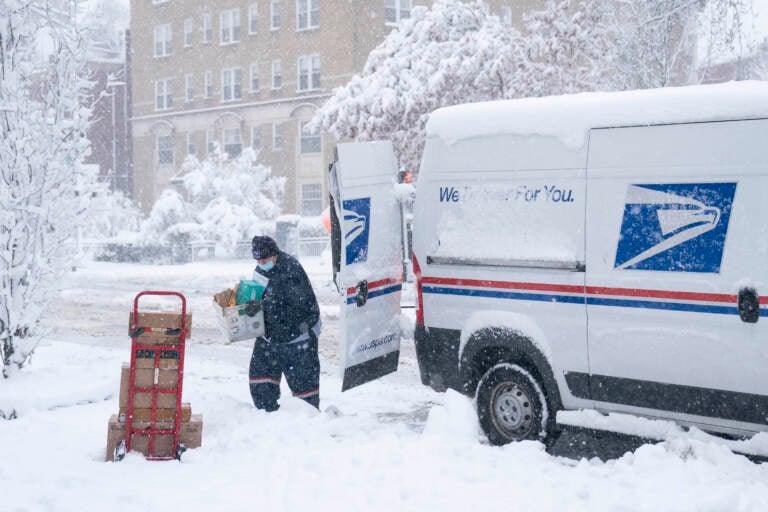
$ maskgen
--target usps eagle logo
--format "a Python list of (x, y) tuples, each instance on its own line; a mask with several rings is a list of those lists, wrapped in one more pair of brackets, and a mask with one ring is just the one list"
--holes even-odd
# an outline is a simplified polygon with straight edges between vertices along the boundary
[(682, 272), (719, 273), (727, 234), (730, 215), (737, 183), (687, 183), (683, 184), (640, 184), (628, 186), (614, 267), (619, 270), (630, 269)]
[(369, 242), (370, 201), (370, 197), (348, 200), (343, 201), (342, 222), (342, 227), (344, 235), (344, 243), (346, 247), (346, 264), (348, 265), (360, 262), (365, 262), (367, 258)]

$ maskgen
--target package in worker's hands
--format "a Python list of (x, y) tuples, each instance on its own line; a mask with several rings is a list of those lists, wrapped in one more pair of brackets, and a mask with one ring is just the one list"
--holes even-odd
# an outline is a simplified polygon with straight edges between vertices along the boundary
[[(219, 326), (229, 342), (251, 339), (264, 335), (264, 323), (263, 312), (260, 307), (267, 281), (264, 277), (263, 280), (254, 285), (255, 281), (241, 280), (233, 289), (229, 289), (214, 295), (213, 305), (217, 315)], [(246, 309), (250, 310), (251, 315), (247, 314)], [(240, 293), (245, 286), (245, 291)]]
[[(236, 304), (239, 305), (246, 304), (253, 301), (260, 302), (262, 298), (268, 282), (267, 278), (255, 272), (252, 280), (240, 280), (237, 287), (236, 298)], [(244, 312), (239, 313), (244, 315)]]

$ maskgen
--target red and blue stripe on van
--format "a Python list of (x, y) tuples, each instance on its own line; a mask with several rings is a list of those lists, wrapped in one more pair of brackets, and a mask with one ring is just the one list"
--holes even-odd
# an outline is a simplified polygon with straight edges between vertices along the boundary
[[(705, 293), (698, 292), (588, 286), (566, 285), (545, 283), (478, 280), (437, 277), (422, 277), (421, 284), (423, 294), (434, 294), (492, 298), (514, 300), (583, 304), (599, 306), (624, 307), (718, 314), (739, 314), (737, 304), (738, 298), (736, 294)], [(764, 296), (760, 301), (760, 316), (768, 316), (768, 300)]]
[[(391, 278), (386, 278), (375, 281), (368, 282), (368, 290), (367, 299), (370, 300), (379, 296), (401, 291), (402, 287), (402, 280)], [(356, 303), (357, 299), (358, 289), (355, 287), (349, 287), (346, 292), (346, 302), (348, 305)]]

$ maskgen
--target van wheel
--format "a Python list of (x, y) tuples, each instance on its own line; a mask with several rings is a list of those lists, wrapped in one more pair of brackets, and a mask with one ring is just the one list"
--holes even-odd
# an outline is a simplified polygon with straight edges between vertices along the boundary
[(541, 385), (528, 371), (516, 365), (503, 363), (496, 365), (485, 373), (478, 385), (476, 399), (479, 422), (491, 444), (502, 445), (513, 441), (528, 440), (540, 440), (545, 437), (548, 414), (546, 402)]

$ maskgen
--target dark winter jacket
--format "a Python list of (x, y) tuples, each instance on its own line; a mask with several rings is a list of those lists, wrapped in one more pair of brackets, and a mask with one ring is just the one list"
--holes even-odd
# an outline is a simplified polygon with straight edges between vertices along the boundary
[(273, 342), (282, 343), (293, 341), (300, 337), (307, 338), (308, 331), (314, 327), (319, 330), (319, 306), (307, 275), (299, 262), (292, 256), (280, 250), (274, 267), (268, 271), (263, 271), (257, 267), (255, 271), (269, 279), (262, 301), (262, 308), (264, 312), (265, 336)]

